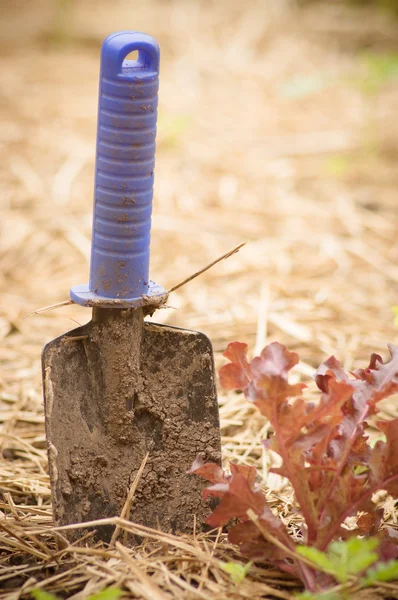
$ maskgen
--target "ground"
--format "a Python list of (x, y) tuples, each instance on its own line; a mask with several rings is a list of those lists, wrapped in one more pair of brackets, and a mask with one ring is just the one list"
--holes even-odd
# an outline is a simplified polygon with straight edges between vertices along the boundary
[[(168, 289), (243, 241), (244, 249), (170, 295), (168, 308), (157, 312), (152, 320), (202, 331), (211, 338), (218, 367), (224, 362), (221, 353), (232, 339), (249, 343), (252, 354), (276, 339), (301, 355), (296, 375), (309, 382), (316, 366), (333, 353), (349, 368), (364, 365), (372, 351), (386, 356), (386, 343), (398, 343), (392, 309), (398, 302), (397, 183), (398, 136), (397, 22), (370, 7), (348, 7), (342, 2), (307, 3), (302, 9), (287, 0), (207, 1), (199, 0), (95, 1), (7, 0), (0, 28), (0, 187), (0, 395), (1, 445), (0, 598), (20, 598), (36, 587), (78, 599), (111, 584), (125, 585), (133, 597), (153, 599), (180, 598), (289, 598), (299, 584), (265, 565), (256, 565), (238, 589), (220, 569), (218, 559), (237, 560), (237, 553), (221, 536), (215, 541), (204, 536), (173, 538), (151, 531), (135, 560), (117, 550), (70, 548), (59, 534), (52, 533), (39, 353), (46, 342), (90, 318), (89, 310), (71, 305), (29, 316), (34, 310), (67, 300), (70, 286), (87, 281), (89, 267), (99, 54), (102, 39), (110, 32), (128, 28), (152, 33), (161, 46), (161, 81), (151, 259), (151, 277)], [(268, 427), (241, 396), (219, 391), (224, 460), (258, 465), (260, 478), (274, 507), (288, 519), (292, 500), (288, 487), (268, 471), (270, 462), (260, 443)], [(372, 597), (398, 597), (395, 586)], [(396, 404), (386, 406), (386, 415), (398, 415)], [(388, 518), (395, 523), (393, 507)], [(59, 555), (51, 557), (57, 543)]]

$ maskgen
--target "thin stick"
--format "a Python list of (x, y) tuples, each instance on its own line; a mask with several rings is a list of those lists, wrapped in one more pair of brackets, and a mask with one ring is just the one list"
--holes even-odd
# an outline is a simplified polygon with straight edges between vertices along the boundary
[(277, 538), (270, 533), (261, 523), (259, 517), (252, 509), (247, 509), (247, 515), (249, 518), (259, 530), (265, 539), (273, 544), (289, 556), (295, 560), (299, 560), (298, 559), (312, 568), (314, 567), (313, 563), (306, 559), (298, 556), (294, 551), (289, 548), (284, 544)]
[[(92, 527), (98, 527), (102, 525), (111, 525), (118, 526), (134, 534), (153, 539), (165, 544), (169, 544), (186, 552), (202, 559), (203, 561), (212, 563), (218, 568), (221, 562), (195, 547), (191, 546), (183, 540), (175, 535), (159, 531), (149, 527), (128, 521), (119, 517), (106, 518), (60, 526), (46, 528), (48, 533), (56, 531), (68, 531)], [(41, 533), (41, 529), (32, 531), (33, 534)]]
[(180, 288), (187, 283), (191, 281), (208, 270), (221, 261), (226, 259), (238, 252), (247, 242), (243, 242), (234, 248), (212, 262), (200, 270), (196, 272), (178, 284), (174, 286), (167, 291), (168, 294)]
[(60, 307), (69, 305), (74, 304), (74, 302), (70, 300), (66, 300), (66, 301), (40, 308), (28, 314), (27, 316), (31, 316), (37, 314), (38, 314), (56, 309)]
[[(239, 251), (248, 242), (243, 242), (209, 264), (200, 270), (191, 275), (187, 278), (181, 282), (171, 288), (167, 292), (168, 294), (180, 288), (187, 283), (191, 281), (211, 268), (221, 261), (226, 259), (230, 257)], [(40, 308), (28, 314), (30, 316), (54, 310), (60, 307), (70, 305), (75, 303), (71, 300), (67, 300), (56, 304)]]
[[(131, 507), (136, 490), (147, 462), (149, 456), (149, 452), (147, 452), (136, 475), (128, 493), (127, 497), (121, 512), (120, 517), (123, 519), (129, 519)], [(120, 532), (121, 527), (117, 525), (111, 539), (110, 545), (114, 546)]]
[(269, 532), (267, 530), (262, 524), (257, 514), (251, 509), (246, 512), (249, 518), (259, 530), (265, 539), (273, 544), (280, 549), (286, 554), (292, 558), (297, 562), (300, 569), (307, 584), (311, 584), (311, 582), (308, 571), (307, 567), (313, 570), (315, 565), (310, 561), (302, 557), (297, 555), (294, 551), (289, 548)]

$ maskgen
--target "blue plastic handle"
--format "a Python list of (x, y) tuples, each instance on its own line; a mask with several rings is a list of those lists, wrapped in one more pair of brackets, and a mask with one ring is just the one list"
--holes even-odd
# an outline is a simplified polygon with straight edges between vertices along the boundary
[[(74, 286), (71, 290), (71, 300), (86, 306), (138, 306), (142, 304), (142, 296), (160, 295), (164, 290), (149, 280), (150, 233), (154, 177), (155, 145), (158, 96), (159, 48), (154, 38), (142, 33), (125, 31), (112, 34), (102, 44), (100, 73), (93, 229), (89, 285)], [(138, 50), (137, 60), (126, 60), (127, 55)]]

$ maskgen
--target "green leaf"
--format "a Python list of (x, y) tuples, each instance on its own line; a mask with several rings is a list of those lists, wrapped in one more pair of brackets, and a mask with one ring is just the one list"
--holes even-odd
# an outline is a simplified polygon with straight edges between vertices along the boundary
[(370, 75), (382, 82), (386, 82), (398, 76), (398, 53), (394, 52), (380, 53), (373, 53), (369, 52), (363, 55), (363, 61)]
[(367, 472), (369, 471), (369, 467), (362, 465), (355, 465), (353, 471), (354, 469), (354, 474), (357, 476)]
[(334, 542), (328, 546), (328, 554), (330, 559), (334, 565), (336, 578), (339, 582), (343, 583), (347, 581), (351, 575), (358, 575), (364, 571), (378, 559), (378, 555), (374, 550), (379, 546), (379, 541), (375, 538), (364, 539), (362, 538), (352, 537), (346, 541)]
[(228, 573), (233, 581), (238, 584), (242, 582), (245, 578), (249, 570), (253, 563), (250, 561), (245, 565), (231, 561), (231, 562), (222, 563), (221, 567), (224, 571)]
[[(123, 591), (118, 588), (114, 587), (110, 587), (90, 596), (89, 596), (88, 600), (117, 600), (123, 595)], [(39, 589), (31, 590), (31, 594), (34, 600), (59, 600), (55, 595)]]
[(114, 587), (109, 587), (95, 594), (90, 596), (88, 600), (117, 600), (123, 595), (123, 591), (118, 588)]
[(398, 306), (394, 306), (393, 308), (392, 306), (392, 310), (394, 314), (394, 324), (397, 328), (398, 326)]
[(371, 95), (377, 93), (386, 84), (398, 77), (398, 53), (394, 52), (390, 53), (374, 53), (368, 52), (362, 55), (362, 62), (366, 71), (366, 75), (361, 82), (361, 86), (364, 93)]
[(54, 595), (48, 592), (39, 589), (35, 589), (31, 591), (31, 594), (34, 599), (35, 600), (58, 600), (57, 596)]
[(328, 573), (334, 574), (335, 568), (333, 563), (328, 557), (325, 553), (315, 548), (306, 546), (298, 546), (296, 550), (297, 553), (302, 556), (316, 565), (319, 569)]
[(158, 127), (160, 135), (160, 143), (163, 143), (169, 146), (173, 146), (177, 144), (182, 134), (185, 133), (191, 122), (191, 118), (187, 115), (180, 115), (176, 116), (170, 115), (166, 115), (158, 117)]
[(398, 580), (398, 561), (393, 560), (386, 563), (380, 563), (371, 569), (367, 570), (366, 577), (362, 581), (363, 585), (369, 586), (380, 581), (388, 582), (389, 581)]
[(304, 546), (297, 547), (297, 553), (306, 558), (319, 568), (323, 572), (333, 575), (338, 582), (343, 583), (347, 582), (351, 576), (360, 574), (370, 566), (378, 559), (378, 555), (374, 550), (378, 547), (379, 541), (375, 538), (363, 539), (361, 538), (353, 537), (345, 541), (334, 542), (329, 545), (327, 553), (322, 552), (316, 548)]
[[(300, 600), (342, 600), (343, 596), (338, 593), (334, 592), (324, 591), (326, 592), (318, 592), (314, 593), (306, 591), (294, 597)], [(345, 598), (349, 598), (346, 595)]]
[(338, 177), (342, 177), (347, 174), (352, 164), (351, 158), (345, 155), (341, 155), (337, 154), (338, 155), (331, 156), (326, 162), (326, 169), (329, 174)]

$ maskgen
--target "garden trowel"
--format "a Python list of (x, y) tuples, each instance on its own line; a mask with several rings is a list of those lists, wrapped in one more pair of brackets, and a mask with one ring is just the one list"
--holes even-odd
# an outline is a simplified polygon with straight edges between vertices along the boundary
[[(93, 230), (89, 284), (72, 287), (70, 297), (74, 302), (93, 309), (92, 321), (54, 340), (45, 346), (42, 357), (47, 441), (55, 523), (59, 526), (121, 515), (129, 491), (147, 454), (147, 459), (136, 488), (130, 512), (131, 521), (168, 531), (190, 532), (195, 522), (203, 523), (208, 509), (201, 499), (202, 484), (186, 472), (199, 454), (209, 461), (220, 462), (220, 432), (211, 343), (203, 334), (144, 321), (145, 315), (151, 314), (165, 303), (168, 295), (161, 286), (149, 280), (149, 248), (153, 191), (159, 60), (158, 44), (148, 35), (132, 32), (119, 32), (109, 36), (103, 43), (101, 58)], [(96, 539), (110, 541), (114, 527), (104, 526), (97, 529)], [(128, 54), (138, 51), (137, 60), (129, 60)]]

